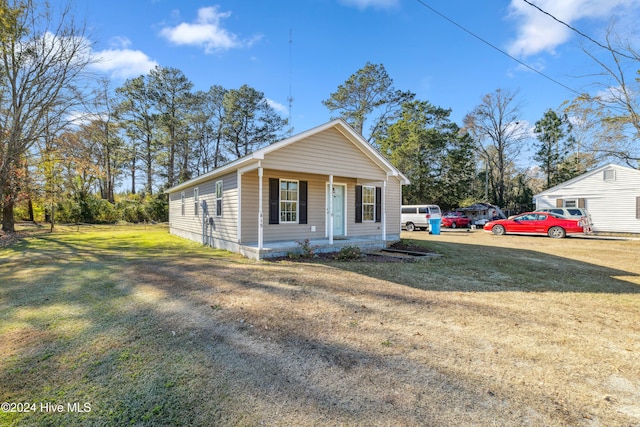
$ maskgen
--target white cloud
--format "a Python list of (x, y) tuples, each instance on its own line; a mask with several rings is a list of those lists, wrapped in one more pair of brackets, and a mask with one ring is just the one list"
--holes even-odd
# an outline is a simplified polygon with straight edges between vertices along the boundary
[(99, 72), (107, 74), (116, 79), (124, 79), (136, 77), (140, 75), (146, 74), (159, 63), (151, 59), (142, 51), (130, 49), (131, 41), (125, 37), (115, 37), (110, 42), (111, 48), (100, 51), (92, 52), (94, 62), (90, 67)]
[(97, 62), (92, 64), (92, 68), (100, 72), (108, 74), (113, 78), (124, 79), (135, 77), (145, 74), (159, 64), (151, 59), (144, 53), (138, 50), (126, 49), (109, 49), (100, 51), (93, 54)]
[(386, 9), (394, 7), (399, 4), (399, 0), (340, 0), (341, 3), (347, 6), (354, 6), (360, 9), (365, 9), (369, 7), (381, 9)]
[(176, 45), (187, 45), (203, 47), (206, 53), (211, 53), (216, 51), (227, 50), (240, 47), (249, 46), (261, 38), (259, 35), (247, 40), (240, 40), (237, 35), (229, 31), (221, 26), (221, 21), (231, 16), (231, 12), (220, 12), (218, 6), (200, 8), (198, 11), (195, 23), (181, 23), (173, 27), (165, 27), (160, 31), (160, 35)]
[(282, 114), (287, 114), (288, 112), (288, 108), (282, 104), (268, 98), (266, 100), (269, 106), (271, 106), (273, 109)]
[[(511, 0), (510, 9), (510, 17), (518, 22), (518, 36), (508, 47), (509, 53), (515, 56), (524, 57), (536, 54), (544, 51), (554, 53), (556, 47), (568, 41), (574, 32), (541, 11), (521, 0)], [(584, 18), (609, 19), (632, 9), (638, 6), (638, 0), (535, 0), (531, 2), (558, 19), (572, 26), (576, 26), (576, 22)]]

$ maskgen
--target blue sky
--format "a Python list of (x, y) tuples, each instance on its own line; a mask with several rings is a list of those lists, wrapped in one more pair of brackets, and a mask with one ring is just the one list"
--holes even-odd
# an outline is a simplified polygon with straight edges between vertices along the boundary
[[(179, 68), (194, 83), (195, 89), (205, 90), (216, 84), (231, 89), (246, 84), (262, 92), (285, 117), (289, 117), (288, 98), (292, 94), (291, 120), (297, 133), (328, 121), (332, 115), (322, 104), (345, 80), (368, 62), (384, 65), (396, 88), (415, 92), (418, 99), (452, 110), (452, 119), (460, 125), (465, 114), (480, 103), (482, 96), (499, 88), (519, 91), (524, 121), (535, 123), (549, 107), (555, 109), (564, 101), (573, 98), (575, 94), (535, 73), (495, 50), (424, 6), (430, 6), (476, 35), (561, 83), (578, 91), (585, 91), (592, 78), (581, 77), (598, 71), (581, 48), (598, 49), (595, 45), (521, 0), (287, 0), (271, 1), (113, 0), (107, 1), (75, 0), (76, 17), (85, 19), (95, 55), (102, 59), (95, 70), (110, 77), (115, 87), (121, 85), (125, 79), (143, 74), (156, 65)], [(640, 18), (640, 0), (529, 0), (595, 39), (603, 41), (607, 28), (614, 19), (619, 30), (633, 29)]]

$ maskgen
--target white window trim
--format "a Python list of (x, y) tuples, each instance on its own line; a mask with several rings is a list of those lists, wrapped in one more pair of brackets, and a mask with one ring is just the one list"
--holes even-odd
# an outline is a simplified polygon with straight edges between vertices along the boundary
[[(224, 212), (223, 207), (223, 191), (224, 189), (223, 184), (223, 180), (218, 180), (215, 185), (215, 189), (216, 193), (215, 192), (216, 202), (215, 208), (216, 210), (216, 217), (222, 217)], [(220, 209), (218, 212), (218, 201), (220, 204)], [(218, 196), (218, 189), (220, 190)]]
[(194, 216), (198, 216), (199, 214), (199, 187), (195, 187), (194, 190)]
[[(362, 186), (362, 222), (375, 222), (376, 210), (376, 186)], [(373, 203), (365, 203), (365, 189), (372, 189), (373, 193)], [(365, 206), (372, 206), (372, 219), (365, 219)]]
[[(289, 179), (279, 179), (279, 202), (278, 206), (279, 222), (281, 224), (299, 224), (299, 207), (300, 187), (299, 180)], [(284, 221), (282, 215), (282, 203), (283, 201), (281, 196), (281, 192), (282, 188), (281, 186), (283, 181), (286, 182), (295, 182), (297, 189), (296, 194), (297, 196), (295, 201), (296, 209), (295, 211), (296, 215), (296, 221)], [(293, 202), (293, 200), (285, 200), (285, 202)]]

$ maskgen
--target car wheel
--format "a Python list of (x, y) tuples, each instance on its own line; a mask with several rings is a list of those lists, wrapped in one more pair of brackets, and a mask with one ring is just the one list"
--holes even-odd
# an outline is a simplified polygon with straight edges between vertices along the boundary
[(411, 232), (415, 231), (415, 225), (412, 223), (410, 222), (406, 224), (406, 230), (410, 232)]
[(456, 222), (452, 222), (451, 227), (453, 229), (455, 229), (457, 226)]
[(500, 225), (494, 225), (492, 229), (492, 233), (495, 235), (503, 235), (505, 234), (505, 230), (504, 226)]
[(556, 238), (563, 238), (567, 235), (565, 231), (562, 227), (556, 226), (549, 228), (548, 233), (549, 237)]

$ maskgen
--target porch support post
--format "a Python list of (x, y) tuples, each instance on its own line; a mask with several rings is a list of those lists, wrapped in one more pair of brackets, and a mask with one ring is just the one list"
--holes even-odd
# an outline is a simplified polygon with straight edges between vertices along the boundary
[(329, 207), (328, 205), (329, 213), (329, 224), (328, 228), (329, 240), (329, 244), (333, 246), (333, 236), (334, 221), (333, 198), (333, 175), (329, 175), (329, 195), (328, 193), (329, 200)]
[(242, 244), (242, 174), (239, 169), (237, 172), (237, 181), (238, 195), (237, 193), (238, 201), (238, 213), (236, 229), (237, 236), (237, 240), (238, 244)]
[(385, 180), (382, 187), (381, 194), (382, 199), (381, 201), (382, 219), (381, 217), (382, 227), (382, 240), (385, 241), (387, 240), (386, 223), (387, 225), (386, 204), (386, 192), (387, 180)]
[(259, 197), (258, 204), (258, 250), (260, 254), (263, 248), (263, 169), (259, 161), (258, 172), (258, 199)]

